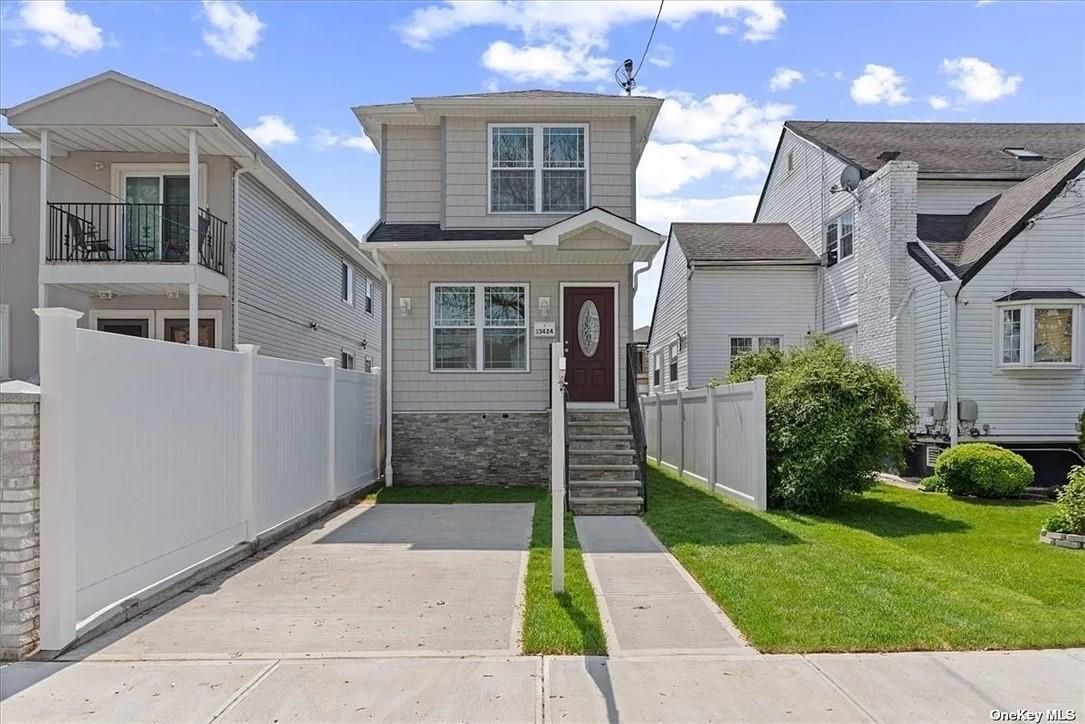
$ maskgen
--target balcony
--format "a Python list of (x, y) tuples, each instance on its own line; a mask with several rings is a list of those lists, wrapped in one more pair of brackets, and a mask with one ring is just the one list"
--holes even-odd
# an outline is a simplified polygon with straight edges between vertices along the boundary
[[(46, 262), (115, 263), (119, 262), (181, 264), (188, 264), (191, 232), (188, 221), (189, 207), (185, 204), (49, 202), (49, 232)], [(198, 265), (219, 274), (225, 274), (226, 238), (226, 222), (201, 207), (198, 217)]]

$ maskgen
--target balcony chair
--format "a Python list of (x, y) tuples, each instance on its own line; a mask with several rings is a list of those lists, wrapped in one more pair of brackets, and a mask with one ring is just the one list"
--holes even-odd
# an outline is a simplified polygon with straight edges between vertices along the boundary
[(89, 261), (92, 255), (97, 255), (97, 261), (108, 261), (113, 249), (108, 238), (100, 238), (97, 230), (93, 223), (69, 213), (68, 220), (70, 249), (74, 249), (74, 253), (81, 261)]

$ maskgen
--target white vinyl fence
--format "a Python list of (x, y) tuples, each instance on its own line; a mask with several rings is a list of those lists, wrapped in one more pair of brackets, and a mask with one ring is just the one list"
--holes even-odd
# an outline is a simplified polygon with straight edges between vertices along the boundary
[(758, 377), (748, 382), (641, 397), (648, 457), (706, 484), (709, 488), (764, 511), (767, 501), (765, 377)]
[(332, 357), (317, 365), (258, 356), (255, 345), (241, 345), (233, 352), (77, 329), (80, 313), (65, 309), (41, 309), (41, 633), (43, 649), (60, 649), (125, 598), (142, 591), (155, 590), (189, 568), (370, 483), (378, 477), (379, 375), (338, 369)]

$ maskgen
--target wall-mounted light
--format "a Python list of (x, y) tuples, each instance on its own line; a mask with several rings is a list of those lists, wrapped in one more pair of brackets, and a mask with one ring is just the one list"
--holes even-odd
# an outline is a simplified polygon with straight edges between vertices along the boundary
[(676, 343), (677, 341), (679, 351), (684, 351), (686, 339), (686, 335), (681, 332), (676, 332)]
[(538, 310), (541, 316), (547, 316), (550, 314), (551, 304), (550, 297), (546, 296), (542, 296), (538, 298)]
[(400, 297), (398, 301), (398, 307), (401, 316), (406, 317), (410, 315), (412, 306), (412, 301), (410, 297)]
[(166, 292), (166, 297), (171, 300), (175, 300), (180, 299), (181, 293), (175, 290), (171, 290)]
[(101, 171), (104, 167), (104, 163), (100, 161), (94, 161), (93, 166), (94, 170), (97, 171)]
[(98, 290), (97, 295), (99, 299), (104, 300), (112, 300), (116, 298), (115, 292), (108, 290)]

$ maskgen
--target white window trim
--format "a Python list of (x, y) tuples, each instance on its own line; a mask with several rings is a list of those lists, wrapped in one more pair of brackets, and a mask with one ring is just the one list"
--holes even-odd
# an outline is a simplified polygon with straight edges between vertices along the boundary
[[(994, 362), (997, 369), (1008, 370), (1031, 369), (1076, 369), (1081, 367), (1082, 317), (1083, 304), (1081, 299), (1068, 298), (1064, 300), (1049, 299), (1015, 302), (999, 302), (995, 304), (994, 327), (995, 340), (994, 349)], [(1035, 309), (1061, 309), (1070, 308), (1072, 312), (1071, 333), (1071, 362), (1034, 362)], [(1021, 349), (1020, 362), (1011, 363), (1003, 362), (1003, 346), (1002, 321), (1004, 310), (1021, 309)]]
[(366, 275), (364, 275), (364, 296), (366, 313), (371, 316), (374, 314), (373, 303), (373, 288), (372, 279)]
[(0, 244), (11, 244), (13, 240), (10, 227), (10, 164), (6, 163), (0, 163)]
[[(487, 159), (486, 186), (487, 190), (486, 209), (488, 215), (522, 215), (529, 214), (570, 216), (591, 208), (590, 157), (590, 123), (518, 123), (502, 122), (487, 124)], [(585, 199), (584, 208), (578, 211), (542, 211), (543, 128), (584, 128), (584, 153)], [(535, 195), (534, 211), (492, 211), (492, 173), (495, 169), (493, 163), (493, 131), (497, 128), (532, 128), (534, 185)]]
[[(530, 285), (526, 282), (501, 282), (442, 281), (430, 283), (428, 332), (429, 338), (429, 364), (430, 372), (436, 374), (523, 374), (531, 372), (531, 302)], [(476, 367), (472, 369), (436, 369), (435, 364), (434, 332), (436, 316), (435, 311), (435, 288), (446, 287), (475, 287), (475, 317), (474, 321), (476, 353)], [(525, 314), (524, 326), (525, 334), (525, 367), (521, 369), (485, 369), (484, 364), (484, 345), (483, 341), (485, 325), (485, 287), (521, 287), (524, 292)], [(520, 327), (506, 327), (513, 330)]]
[[(346, 260), (341, 260), (341, 265), (339, 278), (340, 284), (340, 298), (342, 302), (350, 306), (354, 306), (354, 286), (355, 282), (353, 266)], [(342, 290), (343, 281), (342, 274), (345, 268), (347, 274), (346, 283), (346, 296), (344, 299)]]
[[(172, 164), (166, 163), (112, 163), (110, 167), (112, 178), (112, 190), (115, 201), (122, 203), (126, 198), (125, 194), (126, 178), (131, 177), (167, 176), (188, 176), (189, 168), (187, 163)], [(208, 209), (207, 170), (207, 163), (199, 163), (199, 207)]]
[[(165, 341), (165, 320), (170, 319), (183, 320), (187, 321), (187, 310), (181, 309), (127, 309), (111, 308), (109, 309), (90, 309), (88, 315), (88, 329), (97, 331), (99, 320), (118, 319), (142, 319), (148, 322), (148, 338), (160, 341)], [(212, 319), (215, 323), (214, 348), (220, 349), (222, 337), (222, 310), (199, 310), (199, 320)]]
[(784, 335), (775, 333), (738, 333), (740, 334), (728, 335), (726, 349), (729, 361), (734, 360), (735, 356), (731, 353), (731, 339), (751, 339), (751, 347), (750, 351), (754, 353), (761, 351), (760, 338), (774, 338), (779, 340), (779, 349), (782, 353), (784, 349)]
[[(354, 353), (348, 351), (344, 348), (341, 348), (340, 352), (339, 369), (355, 370), (357, 361)], [(350, 365), (349, 368), (343, 364), (344, 360), (344, 357), (349, 357)]]
[[(854, 207), (849, 207), (836, 215), (826, 222), (822, 231), (823, 240), (826, 256), (828, 253), (828, 248), (827, 233), (829, 228), (835, 224), (837, 227), (837, 259), (834, 266), (854, 257), (855, 253), (856, 231), (856, 219), (854, 211)], [(850, 214), (852, 218), (852, 238), (851, 251), (848, 255), (844, 256), (840, 254), (841, 243), (840, 245), (841, 237), (839, 226), (839, 222), (842, 217)]]

